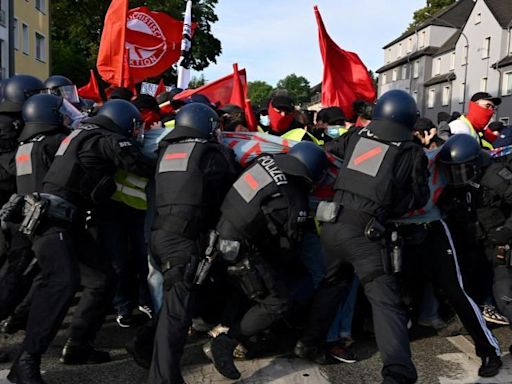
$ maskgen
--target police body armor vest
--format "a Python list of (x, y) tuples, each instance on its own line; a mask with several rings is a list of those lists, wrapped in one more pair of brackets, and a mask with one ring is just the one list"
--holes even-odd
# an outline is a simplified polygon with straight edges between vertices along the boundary
[[(288, 209), (288, 222), (285, 228), (275, 228), (280, 233), (271, 233), (275, 235), (279, 235), (293, 241), (297, 240), (301, 231), (299, 227), (306, 220), (308, 209), (308, 203), (307, 194), (301, 189), (293, 185), (276, 163), (271, 155), (262, 155), (256, 159), (253, 165), (246, 170), (234, 184), (228, 193), (221, 207), (223, 218), (227, 219), (240, 234), (247, 240), (255, 240), (266, 235), (262, 231), (269, 227), (266, 215), (272, 212), (263, 212), (263, 206), (272, 199), (281, 198), (280, 205), (274, 205), (273, 209)], [(223, 232), (219, 235), (223, 237)]]
[(158, 214), (155, 220), (155, 228), (162, 227), (174, 233), (178, 233), (191, 238), (197, 235), (201, 222), (201, 210), (204, 205), (204, 175), (200, 165), (203, 157), (208, 151), (220, 151), (219, 144), (211, 143), (203, 139), (188, 139), (171, 143), (160, 153), (157, 167), (156, 180), (156, 206)]
[[(43, 183), (47, 182), (59, 187), (73, 194), (78, 198), (89, 201), (92, 191), (96, 185), (88, 177), (79, 161), (78, 156), (79, 151), (81, 150), (85, 143), (92, 144), (92, 140), (96, 140), (102, 137), (106, 131), (98, 126), (91, 124), (82, 124), (80, 128), (73, 131), (63, 140), (55, 155), (55, 158), (45, 178)], [(70, 202), (77, 203), (75, 200)]]
[(371, 137), (369, 133), (366, 129), (361, 129), (358, 134), (353, 136), (355, 138), (349, 141), (345, 156), (345, 160), (342, 165), (337, 179), (334, 186), (335, 190), (347, 191), (370, 200), (383, 208), (392, 204), (393, 182), (393, 177), (395, 164), (402, 150), (407, 146), (407, 142), (400, 142), (396, 143), (379, 141)]
[(16, 173), (17, 193), (24, 195), (36, 192), (41, 191), (42, 187), (42, 182), (48, 170), (47, 165), (42, 163), (44, 148), (44, 142), (47, 137), (43, 134), (40, 134), (21, 144), (18, 148), (16, 155)]

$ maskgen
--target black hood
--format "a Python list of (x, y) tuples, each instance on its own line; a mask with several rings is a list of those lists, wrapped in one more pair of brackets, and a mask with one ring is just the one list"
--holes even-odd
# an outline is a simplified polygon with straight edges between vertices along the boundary
[(64, 133), (69, 133), (69, 131), (66, 127), (56, 124), (31, 123), (30, 123), (26, 123), (18, 139), (19, 142), (24, 142), (40, 134), (57, 133), (59, 132)]
[(300, 161), (294, 157), (286, 154), (277, 154), (273, 156), (275, 161), (278, 166), (285, 174), (293, 176), (300, 177), (304, 179), (309, 183), (313, 183), (312, 178), (307, 167)]
[(374, 134), (378, 139), (391, 142), (399, 142), (412, 141), (413, 137), (413, 132), (405, 126), (395, 122), (388, 120), (383, 119), (381, 120), (375, 120), (371, 121), (367, 128), (370, 132)]
[(97, 115), (95, 116), (84, 119), (81, 123), (92, 124), (94, 124), (109, 131), (125, 136), (124, 132), (109, 118), (104, 116)]

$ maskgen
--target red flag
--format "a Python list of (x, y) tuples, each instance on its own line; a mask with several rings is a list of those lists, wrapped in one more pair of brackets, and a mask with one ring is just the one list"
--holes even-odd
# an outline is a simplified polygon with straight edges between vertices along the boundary
[(97, 102), (101, 102), (103, 101), (100, 93), (98, 84), (93, 70), (91, 68), (90, 73), (90, 79), (88, 84), (78, 89), (78, 95), (84, 98), (93, 100)]
[(166, 87), (164, 82), (163, 79), (161, 79), (155, 92), (154, 97), (156, 97), (161, 94), (165, 92), (166, 92)]
[[(129, 10), (128, 15), (126, 37), (126, 46), (129, 50), (129, 60), (131, 71), (131, 75), (134, 83), (138, 83), (149, 77), (157, 77), (167, 70), (178, 61), (181, 53), (181, 45), (183, 26), (183, 21), (179, 21), (162, 12), (156, 12), (152, 11), (146, 7), (140, 7)], [(193, 22), (192, 32), (196, 25)]]
[(238, 106), (243, 109), (245, 106), (245, 101), (247, 94), (247, 86), (245, 88), (239, 75), (238, 65), (235, 63), (233, 66), (233, 86), (231, 96), (228, 104), (233, 104)]
[(112, 0), (112, 1), (105, 17), (103, 30), (98, 55), (97, 64), (97, 68), (100, 75), (105, 81), (116, 86), (121, 86), (123, 82), (123, 67), (125, 47), (126, 23), (128, 8), (128, 0)]
[(321, 103), (325, 106), (339, 106), (344, 112), (347, 118), (351, 118), (353, 114), (352, 105), (354, 101), (359, 99), (373, 102), (376, 97), (376, 92), (372, 80), (369, 75), (366, 67), (357, 54), (342, 49), (331, 39), (326, 30), (317, 7), (315, 5), (314, 9), (319, 31), (319, 39), (320, 49), (324, 66)]
[(249, 99), (246, 99), (245, 102), (244, 107), (244, 111), (246, 118), (247, 127), (249, 131), (251, 131), (256, 132), (257, 130), (258, 125), (255, 117), (253, 112), (251, 103)]
[[(216, 104), (221, 107), (226, 104), (230, 104), (234, 86), (234, 74), (230, 74), (222, 78), (196, 89), (189, 89), (182, 92), (175, 96), (173, 100), (184, 100), (188, 98), (193, 94), (198, 93), (202, 94), (208, 97), (211, 102)], [(245, 69), (242, 69), (237, 71), (241, 84), (246, 87), (246, 74)], [(242, 103), (241, 108), (245, 107)]]

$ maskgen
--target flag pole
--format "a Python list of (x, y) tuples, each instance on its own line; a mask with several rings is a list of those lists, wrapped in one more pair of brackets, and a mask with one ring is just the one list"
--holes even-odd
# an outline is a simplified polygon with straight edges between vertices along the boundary
[(181, 46), (181, 55), (178, 64), (178, 72), (177, 87), (183, 89), (187, 89), (190, 81), (190, 70), (191, 50), (192, 28), (192, 0), (187, 0), (186, 9), (184, 17), (183, 30), (183, 36)]

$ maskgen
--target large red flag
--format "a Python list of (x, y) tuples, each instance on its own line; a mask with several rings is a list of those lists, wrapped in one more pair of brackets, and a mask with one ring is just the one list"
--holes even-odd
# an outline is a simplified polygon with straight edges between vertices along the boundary
[(104, 80), (109, 83), (116, 86), (122, 86), (123, 82), (123, 69), (125, 49), (126, 23), (128, 11), (128, 0), (112, 0), (111, 4), (105, 17), (103, 30), (100, 43), (97, 62), (97, 68), (99, 73)]
[(339, 106), (344, 112), (347, 118), (351, 118), (353, 114), (352, 105), (354, 101), (359, 99), (373, 102), (376, 97), (375, 87), (366, 67), (356, 53), (343, 50), (331, 39), (326, 30), (317, 6), (314, 9), (318, 27), (320, 49), (324, 66), (321, 102), (323, 106)]
[(84, 98), (93, 100), (97, 102), (101, 102), (102, 98), (100, 93), (98, 84), (93, 70), (91, 68), (90, 73), (90, 79), (88, 84), (78, 89), (78, 95)]
[[(230, 74), (222, 78), (198, 88), (185, 90), (174, 97), (175, 100), (184, 100), (196, 93), (202, 94), (208, 97), (211, 102), (221, 107), (227, 104), (230, 104), (233, 93), (234, 83), (234, 74)], [(237, 71), (241, 84), (246, 87), (246, 75), (245, 68)], [(243, 103), (241, 106), (243, 109)]]
[(246, 78), (242, 82), (238, 68), (238, 64), (233, 64), (233, 86), (231, 98), (229, 103), (236, 105), (243, 109), (246, 117), (247, 128), (251, 131), (257, 131), (257, 124), (256, 124), (250, 101), (247, 97), (247, 83)]
[(166, 92), (166, 87), (164, 82), (163, 79), (161, 79), (157, 87), (155, 92), (154, 97), (156, 97), (161, 94), (165, 92)]

